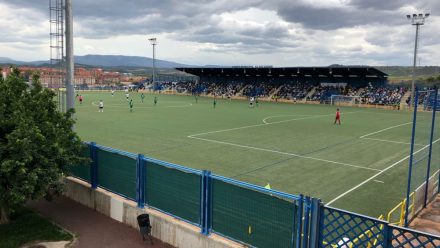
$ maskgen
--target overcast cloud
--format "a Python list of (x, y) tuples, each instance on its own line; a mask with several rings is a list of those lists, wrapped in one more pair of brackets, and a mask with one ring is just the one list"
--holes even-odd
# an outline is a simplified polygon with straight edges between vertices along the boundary
[[(75, 55), (94, 54), (116, 54), (146, 56), (151, 57), (151, 48), (145, 39), (149, 37), (158, 37), (157, 58), (195, 65), (215, 64), (232, 65), (316, 66), (333, 64), (394, 65), (410, 65), (414, 40), (414, 29), (405, 17), (406, 14), (431, 12), (431, 16), (421, 30), (421, 40), (420, 57), (422, 65), (439, 65), (440, 49), (438, 34), (440, 33), (440, 1), (436, 0), (298, 0), (273, 0), (269, 1), (251, 0), (194, 0), (190, 1), (180, 0), (72, 0), (74, 9)], [(47, 0), (18, 0), (10, 1), (0, 0), (0, 57), (8, 57), (18, 60), (44, 60), (49, 58), (49, 13)]]

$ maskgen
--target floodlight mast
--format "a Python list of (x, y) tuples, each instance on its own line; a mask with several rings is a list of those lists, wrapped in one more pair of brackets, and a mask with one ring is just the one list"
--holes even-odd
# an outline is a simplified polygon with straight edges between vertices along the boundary
[(75, 105), (74, 90), (74, 61), (73, 38), (73, 21), (72, 4), (72, 0), (65, 0), (65, 20), (66, 50), (66, 79), (65, 83), (66, 91), (66, 110), (74, 109)]
[(420, 13), (421, 14), (417, 14), (407, 15), (407, 20), (411, 20), (411, 24), (416, 26), (415, 44), (413, 62), (412, 80), (411, 91), (410, 107), (411, 109), (414, 105), (415, 89), (416, 73), (416, 69), (417, 55), (418, 50), (419, 32), (419, 26), (424, 25), (425, 21), (425, 19), (429, 17), (429, 13), (424, 14)]
[(155, 60), (155, 47), (157, 44), (157, 38), (150, 38), (148, 39), (153, 48), (153, 85), (155, 88), (156, 78), (156, 74), (155, 69), (156, 71)]

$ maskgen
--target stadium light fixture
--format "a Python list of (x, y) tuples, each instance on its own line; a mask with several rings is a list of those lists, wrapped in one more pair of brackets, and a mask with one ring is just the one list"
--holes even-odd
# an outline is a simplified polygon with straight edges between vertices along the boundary
[(157, 38), (148, 38), (148, 42), (149, 41), (153, 48), (153, 84), (154, 86), (156, 82), (155, 63), (155, 47), (157, 44)]
[(425, 21), (425, 19), (429, 17), (430, 13), (424, 13), (426, 14), (419, 13), (421, 14), (412, 14), (412, 18), (411, 15), (407, 15), (407, 19), (411, 20), (411, 24), (415, 26), (416, 26), (415, 47), (414, 51), (413, 64), (413, 70), (411, 90), (410, 108), (412, 107), (414, 103), (415, 86), (416, 74), (415, 76), (416, 69), (417, 55), (419, 36), (419, 26), (424, 25)]

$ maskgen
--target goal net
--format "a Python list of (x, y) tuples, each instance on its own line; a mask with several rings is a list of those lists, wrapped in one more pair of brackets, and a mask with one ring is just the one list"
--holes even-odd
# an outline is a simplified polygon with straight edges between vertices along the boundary
[(330, 103), (331, 105), (340, 106), (359, 106), (361, 103), (361, 97), (359, 96), (355, 96), (337, 95), (332, 95), (330, 99)]

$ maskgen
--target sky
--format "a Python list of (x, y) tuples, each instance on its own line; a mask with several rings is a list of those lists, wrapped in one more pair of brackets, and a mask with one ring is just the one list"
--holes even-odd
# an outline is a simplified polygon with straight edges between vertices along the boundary
[[(98, 54), (109, 55), (124, 55), (152, 57), (152, 49), (146, 38), (156, 37), (158, 41), (156, 49), (156, 58), (191, 65), (223, 65), (326, 66), (332, 64), (357, 65), (411, 65), (414, 47), (415, 28), (406, 17), (407, 14), (420, 13), (432, 13), (421, 28), (420, 33), (419, 65), (440, 65), (440, 0), (215, 0), (72, 0), (74, 17), (74, 55)], [(0, 0), (0, 56), (25, 61), (48, 60), (50, 55), (49, 42), (49, 0)]]

